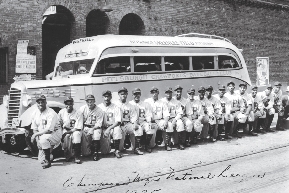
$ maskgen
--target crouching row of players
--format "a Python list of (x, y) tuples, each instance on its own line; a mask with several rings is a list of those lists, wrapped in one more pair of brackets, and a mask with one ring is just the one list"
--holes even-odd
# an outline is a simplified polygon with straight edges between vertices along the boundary
[(172, 136), (175, 143), (179, 144), (181, 150), (193, 143), (197, 143), (198, 135), (201, 139), (205, 139), (209, 136), (211, 141), (222, 140), (221, 134), (224, 130), (225, 138), (229, 139), (233, 137), (241, 137), (238, 133), (239, 128), (246, 129), (249, 123), (249, 134), (254, 135), (259, 131), (261, 126), (267, 131), (271, 131), (270, 126), (275, 112), (273, 107), (274, 101), (271, 96), (272, 87), (270, 86), (263, 92), (257, 93), (257, 87), (252, 87), (252, 95), (246, 94), (247, 84), (239, 84), (240, 92), (234, 92), (235, 86), (234, 82), (228, 82), (227, 87), (228, 93), (226, 87), (221, 85), (218, 89), (219, 93), (213, 96), (213, 86), (208, 86), (207, 88), (201, 87), (197, 90), (199, 95), (195, 96), (195, 89), (192, 88), (187, 91), (188, 99), (182, 98), (182, 92), (183, 88), (179, 85), (175, 87), (175, 97), (173, 97), (173, 89), (169, 88), (165, 89), (165, 98), (159, 99), (159, 89), (154, 87), (150, 90), (152, 97), (141, 101), (141, 91), (138, 87), (132, 91), (133, 97), (132, 101), (127, 102), (128, 91), (125, 87), (118, 90), (119, 99), (115, 104), (111, 102), (112, 97), (111, 92), (107, 90), (102, 93), (103, 103), (96, 105), (94, 96), (89, 94), (86, 98), (86, 105), (82, 106), (79, 110), (73, 108), (74, 102), (72, 98), (68, 98), (64, 101), (66, 108), (61, 110), (57, 116), (53, 110), (46, 106), (46, 98), (42, 95), (37, 98), (38, 111), (34, 114), (31, 128), (35, 131), (31, 139), (32, 143), (36, 138), (38, 146), (43, 153), (44, 158), (42, 162), (43, 168), (51, 167), (51, 162), (50, 155), (54, 145), (61, 140), (66, 158), (68, 159), (74, 156), (76, 163), (80, 163), (80, 155), (86, 155), (93, 154), (93, 160), (98, 161), (100, 151), (105, 154), (110, 152), (111, 140), (112, 139), (115, 151), (114, 153), (117, 158), (123, 157), (120, 151), (124, 149), (124, 141), (127, 134), (130, 136), (131, 145), (135, 154), (141, 155), (144, 153), (140, 151), (140, 140), (144, 132), (146, 133), (145, 150), (150, 153), (155, 145), (157, 130), (161, 130), (166, 150), (171, 151), (171, 142)]

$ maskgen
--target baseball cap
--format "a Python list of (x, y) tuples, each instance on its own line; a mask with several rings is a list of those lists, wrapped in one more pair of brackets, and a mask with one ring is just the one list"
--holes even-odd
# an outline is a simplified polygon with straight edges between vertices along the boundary
[(74, 102), (73, 98), (72, 97), (68, 97), (64, 100), (64, 104), (66, 104), (68, 102)]
[(266, 88), (271, 88), (272, 89), (273, 88), (271, 84), (268, 84)]
[(191, 93), (195, 93), (195, 89), (193, 88), (189, 88), (191, 89), (188, 89), (187, 93), (190, 94)]
[(37, 99), (36, 97), (36, 102), (40, 100), (46, 100), (46, 97), (43, 95), (38, 95)]
[(158, 88), (157, 88), (153, 86), (150, 91), (151, 92), (155, 91), (159, 91)]
[(141, 93), (141, 89), (139, 88), (135, 88), (132, 92), (133, 94), (137, 93)]
[(252, 85), (251, 88), (251, 90), (257, 89), (259, 88), (255, 85)]
[(225, 86), (223, 85), (219, 85), (218, 89), (221, 90), (226, 90)]
[(246, 87), (248, 86), (244, 83), (241, 83), (240, 82), (239, 87), (243, 86), (247, 86)]
[(184, 89), (179, 85), (175, 86), (174, 92), (175, 91), (179, 89), (183, 90), (181, 89)]
[(282, 86), (282, 84), (281, 83), (277, 81), (277, 82), (274, 83), (274, 86)]
[(232, 81), (231, 81), (228, 83), (227, 84), (228, 87), (230, 84), (234, 84), (232, 85), (235, 86), (235, 83)]
[(95, 100), (95, 99), (94, 95), (90, 94), (88, 94), (85, 99), (86, 101), (89, 100)]
[(109, 95), (111, 96), (111, 91), (107, 90), (106, 90), (102, 92), (102, 96)]
[(118, 92), (118, 93), (123, 92), (128, 92), (128, 90), (124, 87), (123, 87), (119, 89)]
[(165, 93), (170, 92), (172, 92), (172, 88), (171, 87), (167, 87), (165, 90)]
[(206, 87), (206, 90), (213, 90), (213, 87), (210, 85)]
[(202, 86), (200, 86), (198, 90), (198, 92), (203, 91), (205, 91), (205, 88)]

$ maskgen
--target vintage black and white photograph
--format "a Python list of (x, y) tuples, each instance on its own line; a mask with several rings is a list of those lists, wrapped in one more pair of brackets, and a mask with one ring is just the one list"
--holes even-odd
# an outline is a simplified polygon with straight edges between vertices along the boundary
[(216, 193), (289, 193), (289, 0), (25, 0), (0, 0), (0, 192), (6, 193), (58, 192), (71, 193)]

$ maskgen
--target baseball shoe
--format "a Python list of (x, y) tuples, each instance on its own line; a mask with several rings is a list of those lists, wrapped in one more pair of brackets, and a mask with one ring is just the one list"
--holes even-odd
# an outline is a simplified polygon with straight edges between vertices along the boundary
[(42, 163), (42, 167), (43, 169), (51, 167), (51, 165), (50, 161), (44, 160)]
[(248, 135), (254, 136), (258, 136), (258, 134), (252, 131), (248, 133), (250, 134)]
[(269, 128), (270, 129), (266, 129), (267, 132), (275, 132), (275, 131)]
[(197, 144), (198, 142), (197, 138), (193, 138), (191, 142), (191, 144)]
[(114, 155), (115, 153), (115, 157), (120, 158), (122, 158), (122, 156), (119, 151), (115, 151)]
[(78, 158), (75, 158), (74, 161), (76, 164), (80, 164), (81, 162), (82, 161)]
[(189, 141), (186, 141), (185, 144), (186, 147), (190, 147), (191, 145)]
[(234, 136), (232, 137), (242, 138), (242, 136), (240, 134), (236, 133), (232, 135)]
[(216, 139), (214, 138), (210, 138), (211, 143), (212, 142), (216, 142)]
[(279, 127), (275, 129), (279, 131), (284, 131), (286, 129)]
[(146, 148), (146, 152), (151, 153), (152, 151), (152, 149), (150, 148)]
[(143, 155), (143, 151), (142, 153), (139, 149), (135, 149), (134, 152), (134, 154), (141, 155)]
[(256, 130), (257, 133), (263, 133), (261, 134), (267, 133), (263, 130)]
[(179, 148), (180, 150), (184, 150), (186, 148), (181, 144), (179, 144)]
[(225, 135), (225, 139), (233, 139), (233, 137), (229, 135)]
[[(93, 159), (94, 161), (98, 161), (99, 160), (99, 156), (97, 152), (93, 153)], [(79, 159), (79, 161), (80, 161), (80, 160)]]
[(166, 147), (167, 152), (168, 151), (172, 151), (172, 149), (168, 144)]

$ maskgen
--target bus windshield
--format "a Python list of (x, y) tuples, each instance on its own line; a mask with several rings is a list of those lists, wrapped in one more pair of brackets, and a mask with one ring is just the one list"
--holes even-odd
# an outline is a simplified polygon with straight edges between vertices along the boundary
[(74, 61), (60, 63), (58, 67), (57, 65), (54, 75), (54, 77), (59, 77), (64, 78), (69, 76), (72, 75), (86, 74), (89, 73), (90, 70), (93, 63), (94, 59), (88, 59), (84, 60)]

